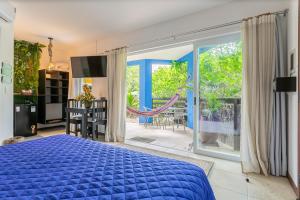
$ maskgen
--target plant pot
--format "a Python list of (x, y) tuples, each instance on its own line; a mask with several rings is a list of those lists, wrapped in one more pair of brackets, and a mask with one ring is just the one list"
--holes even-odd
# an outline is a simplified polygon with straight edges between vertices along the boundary
[(92, 102), (90, 101), (86, 101), (84, 102), (85, 108), (91, 108), (92, 104)]

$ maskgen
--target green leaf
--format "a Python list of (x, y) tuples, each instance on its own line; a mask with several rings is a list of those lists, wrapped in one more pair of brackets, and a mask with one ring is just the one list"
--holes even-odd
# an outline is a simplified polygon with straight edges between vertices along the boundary
[(21, 40), (15, 40), (14, 43), (14, 91), (15, 93), (19, 93), (24, 89), (28, 90), (29, 89), (33, 90), (34, 94), (37, 95), (38, 89), (38, 71), (40, 67), (40, 59), (42, 51), (42, 50), (45, 46), (41, 44), (37, 43), (31, 43), (27, 41)]

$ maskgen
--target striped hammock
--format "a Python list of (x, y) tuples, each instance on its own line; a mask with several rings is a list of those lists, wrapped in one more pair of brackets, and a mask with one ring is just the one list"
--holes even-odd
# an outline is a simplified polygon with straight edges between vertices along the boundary
[(157, 115), (162, 112), (163, 112), (172, 106), (176, 103), (180, 96), (178, 93), (170, 99), (167, 103), (160, 107), (152, 110), (153, 111), (141, 111), (128, 107), (127, 106), (127, 111), (128, 111), (136, 115), (143, 116), (151, 116), (149, 117)]

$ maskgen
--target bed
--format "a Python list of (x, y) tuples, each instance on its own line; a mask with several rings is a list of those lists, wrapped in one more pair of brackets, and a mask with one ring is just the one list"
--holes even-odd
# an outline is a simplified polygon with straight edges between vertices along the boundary
[(213, 192), (204, 171), (200, 168), (194, 165), (181, 161), (174, 160), (137, 152), (97, 142), (75, 137), (68, 135), (59, 135), (0, 147), (0, 199), (11, 200), (40, 200), (44, 199), (55, 200), (59, 199), (90, 200), (121, 200), (150, 199), (154, 200), (165, 199), (171, 200), (174, 199), (181, 200), (185, 199), (192, 200), (211, 200), (215, 199)]

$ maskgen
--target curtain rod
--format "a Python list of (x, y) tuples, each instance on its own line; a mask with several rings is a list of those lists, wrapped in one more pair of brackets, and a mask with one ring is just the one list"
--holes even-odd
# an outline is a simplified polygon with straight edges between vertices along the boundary
[[(216, 29), (234, 25), (242, 23), (244, 19), (245, 20), (251, 18), (253, 18), (251, 17), (243, 19), (234, 21), (221, 24), (207, 27), (199, 29), (173, 35), (155, 39), (140, 43), (133, 44), (128, 46), (125, 46), (113, 49), (111, 50), (117, 50), (123, 48), (131, 48), (137, 46), (148, 44), (156, 42), (159, 42), (171, 39), (176, 40), (176, 38), (194, 34), (202, 32)], [(286, 10), (283, 10), (275, 12), (271, 12), (262, 14), (255, 16), (254, 17), (259, 17), (263, 15), (273, 14), (278, 15), (282, 14), (284, 15), (288, 13), (288, 9), (284, 9)], [(108, 53), (110, 51), (108, 50), (107, 50), (102, 53), (98, 54), (99, 55), (104, 55)]]
[[(157, 42), (159, 42), (171, 39), (175, 40), (178, 37), (187, 36), (185, 35), (190, 35), (202, 32), (216, 29), (234, 25), (242, 23), (243, 20), (246, 20), (244, 19), (240, 20), (238, 20), (217, 25), (211, 26), (204, 28), (199, 29), (186, 32), (172, 35), (147, 41), (147, 42), (138, 43), (128, 46), (128, 48), (135, 47), (133, 46), (138, 46), (152, 43)], [(280, 14), (284, 14), (288, 13), (288, 9), (285, 9), (285, 10), (274, 12), (261, 14), (254, 17), (259, 17), (263, 15), (272, 14), (278, 15)]]
[(128, 46), (123, 46), (121, 47), (120, 47), (109, 50), (104, 51), (104, 53), (108, 53), (109, 51), (118, 50), (124, 48), (128, 48)]

